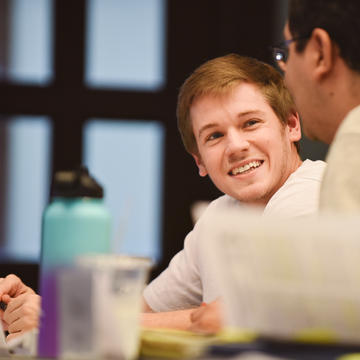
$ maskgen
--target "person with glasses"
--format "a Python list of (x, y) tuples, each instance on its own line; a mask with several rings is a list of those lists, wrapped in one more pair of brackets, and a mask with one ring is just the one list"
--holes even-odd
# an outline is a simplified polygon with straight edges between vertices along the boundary
[(282, 41), (273, 47), (272, 48), (273, 60), (274, 58), (275, 63), (279, 64), (280, 69), (282, 69), (284, 63), (286, 63), (288, 57), (289, 47), (290, 44), (297, 41), (303, 40), (309, 37), (310, 36), (301, 36), (299, 37), (293, 38), (286, 40)]
[(285, 41), (274, 49), (274, 59), (284, 73), (285, 82), (293, 97), (301, 116), (304, 133), (311, 138), (331, 145), (326, 159), (328, 164), (321, 187), (320, 200), (320, 209), (327, 211), (356, 212), (360, 210), (360, 184), (358, 180), (360, 173), (360, 40), (358, 36), (360, 29), (360, 0), (290, 0), (288, 19), (284, 29)]
[(211, 202), (190, 233), (186, 237), (183, 250), (174, 257), (165, 271), (148, 285), (144, 292), (145, 310), (150, 312), (143, 315), (143, 325), (152, 327), (156, 326), (216, 332), (221, 326), (220, 294), (213, 278), (211, 268), (199, 247), (203, 229), (210, 225), (211, 213), (220, 207), (243, 208), (258, 208), (260, 215), (280, 216), (284, 218), (300, 216), (308, 216), (316, 213), (318, 206), (318, 192), (325, 164), (321, 161), (301, 160), (298, 151), (298, 142), (301, 137), (300, 122), (292, 99), (285, 86), (281, 75), (271, 66), (251, 58), (231, 54), (208, 61), (195, 70), (183, 84), (179, 93), (177, 109), (178, 126), (186, 150), (194, 158), (200, 176), (209, 176), (214, 184), (224, 195)]

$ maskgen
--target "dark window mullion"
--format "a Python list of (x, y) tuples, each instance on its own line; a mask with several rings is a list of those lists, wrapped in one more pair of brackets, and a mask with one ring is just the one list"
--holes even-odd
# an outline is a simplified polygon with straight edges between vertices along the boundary
[(8, 44), (8, 30), (9, 24), (8, 26), (9, 18), (8, 14), (9, 12), (9, 0), (0, 1), (0, 78), (1, 80), (5, 78), (6, 73), (5, 69), (7, 69), (8, 61), (8, 54), (7, 50)]
[(53, 171), (64, 169), (73, 168), (81, 164), (82, 156), (82, 126), (84, 122), (79, 104), (84, 104), (84, 85), (85, 39), (86, 0), (54, 0), (54, 14), (55, 18), (54, 37), (54, 77), (53, 88), (57, 103), (57, 110), (53, 117)]
[(217, 46), (217, 41), (212, 35), (216, 30), (217, 25), (215, 21), (218, 2), (206, 0), (185, 0), (179, 1), (167, 0), (167, 53), (166, 57), (167, 67), (166, 71), (167, 75), (165, 92), (168, 100), (165, 108), (160, 109), (165, 120), (166, 132), (164, 155), (164, 183), (163, 212), (164, 216), (163, 227), (163, 261), (154, 271), (153, 276), (159, 273), (168, 263), (174, 253), (182, 248), (185, 235), (192, 229), (192, 221), (190, 215), (190, 208), (193, 202), (200, 199), (202, 194), (206, 194), (205, 198), (214, 192), (214, 187), (207, 180), (203, 181), (199, 178), (194, 161), (186, 153), (181, 141), (176, 122), (176, 106), (179, 87), (187, 76), (201, 63), (214, 54)]
[(53, 154), (53, 171), (78, 168), (82, 162), (82, 128), (84, 121), (80, 114), (74, 113), (72, 114), (67, 112), (65, 113), (60, 113), (53, 117), (53, 148), (55, 152)]
[(54, 34), (54, 66), (55, 77), (54, 85), (67, 88), (80, 88), (83, 86), (85, 53), (86, 7), (86, 0), (54, 0), (55, 31)]
[(219, 24), (217, 20), (219, 9), (219, 0), (186, 0), (176, 1), (168, 0), (167, 5), (167, 12), (168, 16), (167, 23), (167, 81), (169, 89), (176, 91), (188, 75), (198, 66), (206, 60), (215, 56), (218, 45), (217, 31)]

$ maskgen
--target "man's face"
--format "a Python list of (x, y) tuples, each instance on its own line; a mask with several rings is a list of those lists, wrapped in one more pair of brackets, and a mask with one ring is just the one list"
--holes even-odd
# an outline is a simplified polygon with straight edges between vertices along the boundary
[(289, 125), (284, 126), (280, 121), (255, 85), (247, 83), (241, 83), (226, 95), (216, 97), (211, 95), (201, 97), (194, 102), (190, 111), (194, 133), (199, 151), (198, 155), (194, 155), (201, 176), (209, 175), (215, 185), (223, 192), (241, 201), (253, 204), (265, 205), (271, 197), (283, 184), (291, 173), (301, 164), (293, 142), (299, 140), (301, 136), (298, 117), (294, 114), (289, 117)]
[[(284, 77), (285, 83), (292, 95), (302, 120), (302, 128), (304, 133), (311, 139), (329, 142), (326, 131), (327, 127), (326, 120), (325, 109), (322, 103), (321, 93), (311, 73), (313, 64), (314, 57), (312, 52), (308, 50), (308, 46), (300, 53), (296, 51), (296, 41), (289, 44), (288, 51), (288, 58), (286, 62), (279, 64), (284, 73)], [(284, 35), (285, 41), (294, 38), (289, 30), (288, 24), (286, 24), (284, 30)]]

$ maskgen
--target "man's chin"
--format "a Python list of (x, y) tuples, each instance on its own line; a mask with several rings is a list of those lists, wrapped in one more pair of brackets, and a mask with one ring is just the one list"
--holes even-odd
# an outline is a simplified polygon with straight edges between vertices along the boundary
[(305, 128), (303, 128), (303, 133), (307, 139), (314, 141), (319, 141), (319, 140), (318, 136), (311, 131), (309, 130), (305, 130)]
[(242, 203), (250, 206), (259, 207), (265, 207), (268, 201), (268, 198), (265, 193), (253, 192), (250, 193), (248, 192), (244, 194), (235, 194), (237, 195), (232, 197), (234, 197)]
[[(307, 122), (302, 121), (302, 131), (306, 138), (312, 141), (323, 141), (325, 140), (321, 139), (321, 134), (318, 134), (315, 130), (310, 127), (312, 126), (306, 126), (306, 124)], [(315, 119), (314, 121), (316, 121)], [(311, 122), (311, 119), (310, 120)]]

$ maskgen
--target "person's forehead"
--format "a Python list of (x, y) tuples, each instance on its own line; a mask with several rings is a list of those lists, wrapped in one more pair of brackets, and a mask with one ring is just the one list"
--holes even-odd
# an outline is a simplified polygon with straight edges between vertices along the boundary
[(225, 108), (237, 111), (241, 114), (253, 114), (256, 112), (259, 114), (273, 114), (278, 117), (269, 102), (265, 95), (258, 85), (247, 82), (241, 82), (228, 89), (228, 91), (214, 94), (207, 94), (197, 98), (190, 108), (191, 119), (194, 120), (194, 116), (200, 112), (201, 116), (204, 110), (215, 116)]
[(266, 102), (266, 99), (259, 85), (254, 83), (250, 81), (237, 81), (224, 88), (204, 93), (196, 97), (192, 103), (190, 108), (196, 105), (204, 100), (215, 100), (222, 101), (227, 100), (234, 101), (234, 97), (240, 92), (252, 93), (261, 98)]

